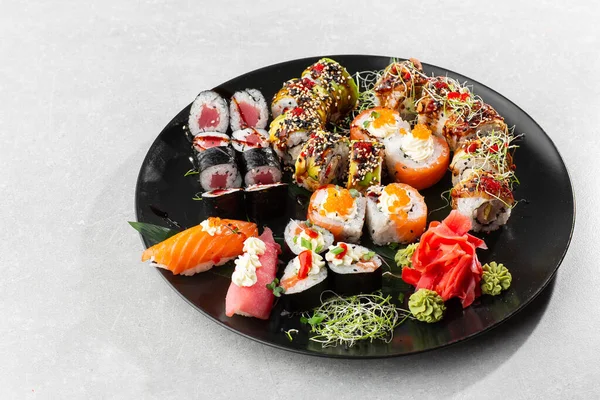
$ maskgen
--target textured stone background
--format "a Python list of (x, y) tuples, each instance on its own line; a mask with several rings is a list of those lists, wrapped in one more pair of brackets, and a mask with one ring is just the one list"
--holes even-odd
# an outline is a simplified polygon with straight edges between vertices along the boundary
[[(3, 232), (0, 244), (0, 398), (314, 398), (429, 398), (480, 399), (595, 398), (600, 390), (600, 312), (596, 302), (600, 294), (598, 224), (600, 129), (596, 118), (600, 106), (599, 7), (547, 1), (510, 1), (492, 6), (482, 1), (443, 2), (348, 2), (113, 1), (2, 1), (0, 16), (0, 219)], [(142, 158), (161, 128), (199, 92), (247, 71), (281, 61), (308, 56), (344, 53), (410, 56), (454, 70), (494, 88), (527, 111), (556, 143), (571, 173), (577, 200), (577, 223), (572, 244), (553, 284), (537, 301), (512, 320), (480, 338), (442, 350), (406, 358), (357, 362), (306, 357), (263, 346), (223, 329), (191, 308), (156, 274), (138, 261), (142, 248), (138, 235), (124, 222), (133, 219), (134, 185)]]

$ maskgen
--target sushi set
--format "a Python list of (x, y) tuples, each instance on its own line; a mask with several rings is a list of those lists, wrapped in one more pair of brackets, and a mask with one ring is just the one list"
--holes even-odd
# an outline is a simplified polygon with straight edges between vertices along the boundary
[[(559, 154), (543, 131), (527, 114), (492, 90), (452, 72), (425, 65), (415, 59), (402, 60), (370, 56), (337, 56), (293, 61), (246, 74), (211, 90), (205, 90), (164, 129), (150, 150), (140, 173), (136, 195), (138, 222), (146, 247), (141, 260), (151, 262), (180, 294), (207, 315), (232, 330), (269, 345), (309, 354), (345, 357), (381, 357), (414, 353), (448, 345), (486, 331), (524, 307), (550, 282), (569, 244), (574, 215), (571, 184)], [(559, 204), (539, 192), (543, 183), (562, 190)], [(547, 209), (560, 210), (554, 220), (532, 220)], [(551, 165), (558, 173), (548, 177), (542, 167)], [(529, 245), (544, 247), (544, 252), (528, 250)], [(158, 230), (163, 236), (143, 235)], [(536, 145), (547, 153), (532, 152)]]

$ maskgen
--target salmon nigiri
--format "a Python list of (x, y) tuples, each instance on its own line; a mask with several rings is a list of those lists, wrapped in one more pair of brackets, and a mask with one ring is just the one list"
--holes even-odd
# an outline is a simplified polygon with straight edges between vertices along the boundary
[(181, 232), (145, 250), (142, 256), (142, 261), (151, 261), (161, 268), (170, 270), (173, 274), (190, 275), (209, 270), (214, 266), (221, 265), (243, 253), (243, 243), (249, 237), (254, 237), (258, 235), (258, 230), (256, 224), (243, 221), (215, 218), (210, 217), (199, 225)]

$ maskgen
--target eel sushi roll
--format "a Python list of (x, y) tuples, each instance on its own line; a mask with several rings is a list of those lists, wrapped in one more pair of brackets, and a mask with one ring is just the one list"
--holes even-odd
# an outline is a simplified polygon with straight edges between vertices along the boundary
[(508, 136), (508, 128), (503, 118), (496, 111), (492, 106), (477, 100), (473, 102), (470, 108), (470, 113), (468, 117), (464, 117), (464, 114), (454, 113), (449, 116), (448, 121), (444, 124), (443, 134), (446, 139), (451, 150), (454, 151), (460, 147), (465, 142), (475, 138), (500, 133)]
[(382, 259), (374, 252), (365, 247), (342, 242), (338, 242), (335, 246), (330, 246), (325, 258), (328, 263), (330, 287), (337, 295), (347, 296), (373, 292), (382, 288)]
[(381, 181), (382, 167), (385, 153), (383, 144), (376, 140), (370, 141), (351, 141), (350, 152), (349, 171), (347, 185), (347, 189), (355, 189), (363, 193), (369, 186), (375, 185), (379, 185)]
[(257, 184), (271, 184), (280, 182), (282, 176), (280, 162), (278, 157), (271, 147), (260, 147), (247, 150), (241, 153), (245, 172), (244, 177), (245, 186), (251, 186)]
[(412, 58), (405, 61), (391, 63), (384, 71), (373, 87), (373, 91), (375, 95), (375, 103), (377, 105), (397, 110), (404, 119), (413, 119), (416, 114), (416, 108), (415, 104), (422, 94), (422, 87), (427, 81), (427, 76), (423, 73), (422, 64), (416, 59)]
[(232, 131), (248, 128), (254, 128), (263, 129), (266, 127), (268, 119), (268, 107), (265, 98), (259, 90), (255, 89), (246, 89), (241, 91), (235, 92), (231, 99), (229, 112), (230, 114), (230, 124)]
[(317, 253), (323, 253), (333, 244), (334, 240), (333, 234), (327, 230), (309, 222), (311, 221), (290, 220), (285, 229), (284, 234), (285, 242), (293, 253), (297, 255), (306, 250), (311, 250)]
[(285, 165), (293, 167), (300, 152), (303, 144), (307, 141), (312, 132), (322, 128), (323, 124), (320, 117), (316, 111), (306, 108), (297, 107), (283, 113), (272, 121), (269, 130), (269, 139), (274, 149)]
[(385, 158), (388, 172), (393, 181), (407, 184), (419, 190), (430, 187), (440, 181), (445, 174), (450, 161), (450, 154), (448, 146), (444, 138), (434, 135), (425, 125), (417, 124), (413, 129), (401, 134), (392, 135), (384, 140), (385, 148)]
[(210, 191), (216, 189), (239, 188), (242, 183), (242, 177), (235, 162), (235, 152), (231, 146), (216, 146), (197, 153), (197, 158), (200, 183), (204, 191)]
[(202, 132), (217, 132), (226, 133), (229, 123), (229, 112), (226, 100), (222, 98), (219, 94), (210, 90), (200, 92), (192, 104), (190, 110), (188, 121), (188, 127), (193, 137)]
[(286, 309), (293, 312), (298, 311), (306, 311), (321, 305), (321, 293), (328, 288), (326, 263), (320, 255), (310, 250), (305, 250), (289, 262), (280, 281), (280, 286), (284, 288), (285, 292), (282, 298)]
[(283, 87), (274, 96), (271, 106), (271, 111), (273, 118), (275, 118), (287, 111), (298, 107), (305, 108), (309, 108), (315, 111), (321, 119), (322, 123), (327, 123), (329, 112), (332, 100), (328, 92), (324, 88), (308, 78), (295, 78), (284, 83)]
[(384, 186), (371, 186), (367, 192), (367, 208), (366, 212), (367, 226), (370, 236), (375, 245), (386, 245), (390, 243), (411, 243), (417, 240), (425, 230), (427, 217), (427, 207), (424, 199), (417, 190), (406, 184), (394, 183)]
[(198, 154), (210, 148), (216, 147), (227, 146), (230, 144), (230, 139), (228, 135), (223, 133), (217, 132), (201, 132), (194, 137), (192, 144), (194, 149)]
[(204, 211), (204, 215), (208, 217), (218, 217), (232, 219), (245, 219), (244, 189), (240, 188), (233, 188), (229, 189), (217, 189), (205, 192), (201, 195)]
[(287, 183), (274, 183), (272, 184), (257, 184), (246, 187), (245, 191), (246, 209), (248, 216), (251, 220), (258, 221), (263, 221), (278, 218), (284, 215), (286, 211), (287, 193)]
[(515, 167), (513, 163), (513, 151), (517, 146), (511, 143), (515, 138), (502, 132), (492, 132), (487, 136), (466, 141), (455, 151), (450, 165), (450, 169), (452, 173), (452, 183), (454, 187), (467, 174), (473, 170), (481, 170), (495, 174), (512, 174)]
[(464, 175), (463, 179), (456, 184), (451, 191), (451, 207), (470, 219), (474, 231), (490, 232), (498, 229), (508, 221), (515, 202), (511, 188), (509, 179), (502, 175), (498, 175), (480, 170), (470, 170), (469, 173)]
[(307, 78), (324, 87), (328, 92), (332, 100), (331, 109), (330, 120), (335, 122), (355, 108), (358, 98), (358, 88), (355, 81), (345, 68), (335, 61), (328, 58), (323, 58), (306, 69), (302, 74), (302, 78)]
[(353, 140), (383, 140), (391, 135), (401, 134), (410, 130), (410, 124), (402, 119), (399, 113), (395, 110), (383, 107), (376, 107), (363, 111), (355, 117), (350, 126), (350, 138)]
[(311, 191), (328, 184), (346, 172), (348, 163), (348, 139), (338, 134), (318, 130), (311, 134), (298, 155), (295, 164), (295, 170), (293, 178), (297, 184)]
[(251, 149), (269, 147), (269, 136), (266, 130), (262, 129), (254, 128), (246, 128), (232, 132), (231, 141), (232, 145), (236, 151), (241, 152)]
[(366, 206), (366, 200), (364, 196), (358, 192), (351, 192), (350, 190), (334, 185), (329, 185), (315, 191), (310, 199), (307, 216), (309, 221), (328, 230), (333, 234), (336, 241), (341, 241), (355, 243), (359, 241), (364, 223)]

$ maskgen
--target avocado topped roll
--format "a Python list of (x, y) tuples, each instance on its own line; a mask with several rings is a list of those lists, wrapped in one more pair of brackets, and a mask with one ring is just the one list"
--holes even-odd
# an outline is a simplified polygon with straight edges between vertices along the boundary
[(325, 88), (328, 92), (332, 100), (330, 120), (335, 122), (355, 108), (358, 98), (358, 88), (355, 81), (345, 68), (335, 61), (328, 58), (323, 58), (306, 69), (302, 74), (302, 78), (307, 78), (314, 81)]
[(372, 185), (378, 185), (381, 181), (382, 166), (384, 159), (384, 145), (376, 140), (369, 141), (366, 140), (362, 141), (351, 141), (350, 152), (349, 171), (347, 185), (347, 189), (355, 189), (362, 192)]
[(336, 245), (330, 246), (324, 258), (328, 261), (328, 265), (330, 272), (330, 285), (333, 291), (339, 295), (354, 295), (364, 293), (369, 293), (381, 289), (382, 285), (382, 259), (374, 252), (365, 247), (339, 241)]
[(340, 135), (319, 130), (311, 134), (311, 135), (302, 148), (295, 163), (295, 172), (293, 177), (297, 184), (309, 190), (313, 191), (322, 186), (330, 183), (346, 171), (348, 159), (348, 140)]
[(297, 78), (286, 81), (279, 91), (274, 96), (271, 106), (272, 116), (276, 118), (283, 113), (296, 107), (309, 108), (315, 111), (320, 117), (322, 122), (326, 123), (328, 118), (332, 100), (327, 90), (310, 79), (306, 78)]
[(269, 132), (269, 139), (274, 149), (285, 165), (293, 166), (299, 153), (303, 145), (308, 139), (311, 133), (316, 130), (322, 128), (323, 124), (318, 114), (313, 109), (297, 107), (280, 115), (271, 122)]

